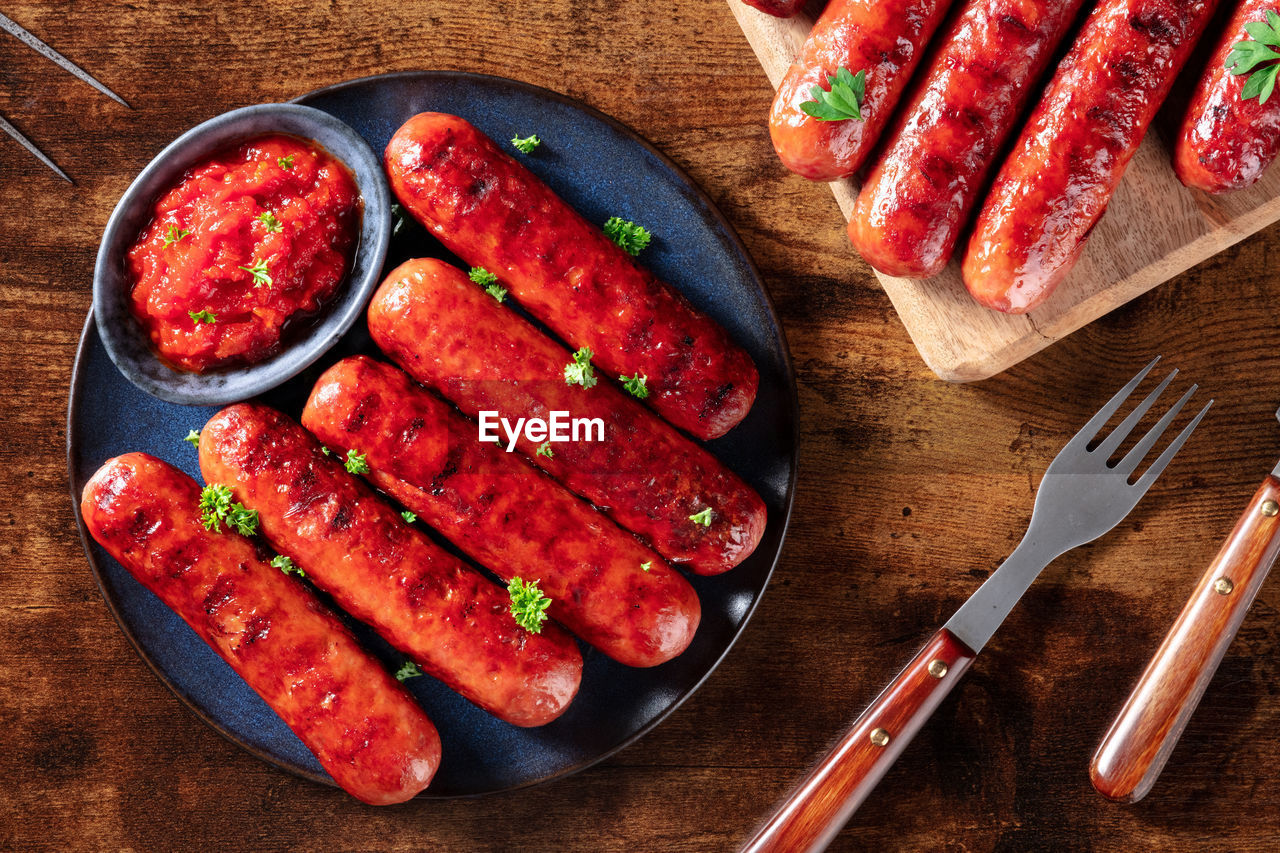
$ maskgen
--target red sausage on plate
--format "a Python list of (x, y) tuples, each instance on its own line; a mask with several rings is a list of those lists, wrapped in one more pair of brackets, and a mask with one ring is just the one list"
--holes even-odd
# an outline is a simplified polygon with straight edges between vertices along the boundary
[(1251, 39), (1245, 29), (1246, 24), (1266, 21), (1266, 12), (1280, 9), (1274, 0), (1241, 0), (1196, 89), (1181, 129), (1174, 155), (1175, 170), (1183, 185), (1213, 193), (1221, 193), (1244, 188), (1256, 182), (1275, 159), (1280, 148), (1280, 94), (1273, 93), (1264, 105), (1256, 96), (1245, 101), (1240, 95), (1250, 74), (1234, 75), (1227, 67), (1227, 58), (1236, 43)]
[(366, 458), (371, 483), (407, 507), (477, 561), (504, 578), (536, 579), (552, 601), (548, 614), (587, 642), (627, 666), (654, 666), (677, 656), (690, 644), (700, 618), (700, 603), (691, 585), (641, 542), (522, 457), (478, 440), (476, 425), (393, 366), (360, 355), (340, 361), (320, 376), (302, 413), (302, 424), (327, 446), (343, 454), (352, 449)]
[(972, 296), (985, 306), (1008, 313), (1025, 313), (1044, 301), (1068, 273), (1082, 252), (1090, 231), (1101, 218), (1129, 162), (1217, 6), (1217, 0), (1103, 0), (1093, 10), (997, 176), (979, 215), (962, 266), (963, 279)]
[[(888, 122), (929, 41), (946, 14), (951, 0), (831, 0), (814, 26), (799, 55), (786, 74), (773, 101), (769, 123), (774, 148), (785, 166), (795, 173), (814, 180), (830, 181), (851, 176), (861, 167)], [(814, 99), (810, 91), (816, 85), (830, 90), (829, 78), (843, 68), (853, 75), (865, 72), (865, 93), (861, 108), (861, 119), (822, 121), (805, 113), (801, 105)]]
[(969, 0), (950, 26), (892, 136), (862, 188), (848, 226), (848, 237), (865, 260), (878, 270), (892, 276), (927, 278), (940, 273), (952, 256), (960, 231), (966, 226), (996, 158), (1020, 117), (1029, 97), (1075, 19), (1084, 0)]
[(520, 627), (511, 614), (508, 592), (432, 542), (351, 474), (298, 424), (274, 409), (258, 404), (236, 404), (217, 413), (200, 432), (200, 462), (205, 481), (229, 486), (238, 501), (259, 512), (261, 532), (276, 550), (289, 557), (344, 610), (374, 628), (387, 641), (413, 659), (424, 670), (487, 711), (517, 726), (535, 726), (550, 722), (566, 710), (580, 683), (582, 657), (574, 640), (554, 623), (544, 623), (539, 634)]
[[(753, 551), (765, 530), (765, 504), (751, 488), (708, 453), (603, 378), (592, 388), (566, 384), (565, 367), (573, 361), (571, 354), (469, 280), (460, 270), (437, 259), (407, 261), (388, 276), (369, 305), (368, 324), (375, 343), (414, 378), (436, 389), (473, 419), (488, 410), (512, 424), (530, 417), (548, 421), (557, 410), (572, 419), (599, 420), (601, 428), (582, 428), (577, 440), (550, 442), (548, 456), (537, 452), (543, 441), (532, 441), (522, 428), (514, 446), (571, 490), (593, 502), (621, 526), (641, 536), (658, 553), (701, 574), (717, 574), (736, 566)], [(503, 447), (509, 444), (506, 434), (497, 428)]]
[(759, 10), (774, 16), (783, 18), (795, 16), (804, 6), (805, 0), (743, 0), (749, 5)]
[(497, 276), (527, 310), (575, 348), (590, 348), (595, 365), (614, 376), (644, 376), (650, 392), (648, 403), (673, 424), (706, 440), (722, 435), (746, 417), (757, 391), (758, 375), (750, 356), (733, 342), (723, 327), (691, 306), (682, 295), (635, 262), (595, 225), (582, 218), (529, 170), (465, 120), (445, 113), (422, 113), (410, 119), (393, 136), (384, 155), (391, 186), (404, 207), (458, 257)]
[(307, 746), (338, 785), (358, 799), (376, 805), (404, 802), (426, 788), (440, 762), (441, 744), (435, 727), (405, 689), (359, 645), (349, 631), (306, 587), (270, 565), (252, 541), (222, 526), (220, 533), (205, 529), (201, 521), (200, 486), (186, 474), (145, 453), (129, 453), (107, 461), (83, 488), (81, 511), (88, 532), (130, 573), (175, 612), (255, 690)]

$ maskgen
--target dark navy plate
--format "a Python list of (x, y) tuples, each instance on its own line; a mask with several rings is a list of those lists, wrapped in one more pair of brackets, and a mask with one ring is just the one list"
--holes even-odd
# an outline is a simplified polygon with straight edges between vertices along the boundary
[[(770, 517), (759, 549), (738, 568), (717, 577), (689, 576), (702, 602), (702, 622), (690, 648), (677, 659), (651, 669), (628, 669), (586, 646), (581, 692), (566, 713), (548, 726), (524, 730), (495, 719), (427, 676), (405, 682), (439, 728), (443, 745), (441, 769), (424, 797), (467, 796), (502, 791), (553, 779), (589, 766), (639, 738), (695, 691), (730, 649), (760, 599), (779, 555), (790, 514), (796, 469), (797, 400), (794, 376), (784, 336), (759, 276), (732, 229), (702, 191), (681, 170), (628, 128), (570, 98), (498, 77), (450, 72), (419, 72), (367, 78), (324, 89), (298, 99), (350, 123), (379, 153), (400, 124), (419, 111), (446, 111), (466, 118), (503, 145), (514, 136), (540, 135), (544, 145), (521, 160), (589, 220), (601, 223), (614, 214), (648, 226), (655, 237), (640, 259), (726, 327), (753, 357), (760, 372), (760, 389), (752, 411), (741, 425), (707, 446), (762, 494)], [(312, 755), (258, 696), (175, 615), (88, 537), (78, 511), (81, 487), (107, 458), (129, 451), (148, 451), (199, 478), (196, 449), (182, 440), (190, 429), (200, 429), (215, 410), (165, 403), (133, 387), (109, 361), (90, 314), (83, 333), (72, 378), (68, 419), (68, 460), (71, 489), (87, 557), (110, 610), (145, 661), (188, 706), (224, 736), (263, 759), (312, 780), (331, 782)], [(297, 417), (314, 380), (331, 363), (356, 351), (376, 354), (362, 320), (318, 363), (260, 399)], [(412, 256), (431, 255), (458, 262), (420, 228), (411, 224), (392, 243), (387, 269)], [(404, 659), (362, 626), (355, 626), (361, 640), (394, 670)]]

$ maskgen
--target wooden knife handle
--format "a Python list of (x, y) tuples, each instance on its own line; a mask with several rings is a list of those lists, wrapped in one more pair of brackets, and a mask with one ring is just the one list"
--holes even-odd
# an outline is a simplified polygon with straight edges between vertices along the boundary
[(1089, 771), (1094, 787), (1107, 798), (1134, 803), (1147, 794), (1163, 768), (1245, 616), (1280, 549), (1280, 480), (1268, 475), (1139, 680), (1093, 757)]
[(891, 765), (972, 663), (975, 654), (943, 627), (884, 690), (742, 850), (746, 853), (795, 853), (823, 850), (858, 808)]

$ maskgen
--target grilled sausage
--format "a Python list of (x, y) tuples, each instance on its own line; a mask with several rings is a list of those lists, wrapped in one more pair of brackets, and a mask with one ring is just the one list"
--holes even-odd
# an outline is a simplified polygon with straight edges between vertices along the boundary
[[(553, 457), (540, 455), (522, 431), (517, 447), (552, 476), (608, 513), (619, 525), (643, 537), (658, 553), (703, 575), (724, 572), (746, 558), (757, 545), (765, 527), (765, 507), (757, 494), (711, 455), (604, 380), (591, 389), (565, 384), (564, 368), (572, 359), (568, 352), (468, 280), (461, 271), (439, 260), (425, 259), (406, 262), (390, 274), (374, 296), (368, 311), (369, 330), (377, 345), (416, 379), (438, 390), (473, 419), (482, 411), (494, 411), (509, 419), (537, 417), (545, 420), (555, 411), (568, 412), (574, 418), (601, 419), (604, 440), (552, 443)], [(689, 518), (708, 509), (712, 512), (707, 527)]]
[(201, 524), (200, 487), (186, 474), (147, 454), (131, 453), (107, 461), (83, 488), (81, 512), (89, 534), (141, 583), (170, 607), (254, 689), (298, 736), (339, 786), (360, 800), (377, 805), (403, 802), (426, 788), (440, 762), (441, 746), (435, 727), (408, 693), (361, 647), (343, 624), (303, 586), (269, 565), (254, 542), (232, 531), (211, 532)]
[(579, 686), (582, 661), (577, 645), (561, 628), (548, 622), (537, 635), (514, 622), (507, 592), (440, 548), (350, 474), (303, 428), (276, 410), (257, 404), (236, 404), (217, 413), (200, 433), (200, 463), (206, 482), (229, 485), (238, 500), (259, 512), (261, 531), (276, 550), (294, 560), (317, 586), (329, 593), (344, 610), (373, 627), (387, 641), (414, 659), (422, 669), (481, 707), (514, 725), (533, 726), (549, 723), (566, 709)]
[[(951, 0), (831, 0), (814, 26), (799, 55), (786, 74), (773, 101), (769, 123), (774, 147), (786, 168), (808, 179), (829, 181), (851, 176), (860, 168), (885, 127), (931, 37), (944, 18)], [(811, 89), (816, 85), (829, 90), (828, 78), (842, 68), (855, 75), (861, 70), (866, 73), (862, 120), (822, 121), (807, 115), (800, 104), (813, 100)]]
[(990, 170), (1060, 42), (1069, 31), (1084, 0), (969, 0), (951, 25), (886, 148), (879, 157), (862, 188), (848, 226), (848, 237), (865, 260), (886, 275), (926, 278), (940, 273), (952, 256), (960, 232), (968, 222)]
[(805, 0), (743, 0), (749, 5), (772, 16), (785, 18), (794, 16), (803, 8)]
[(752, 360), (715, 321), (693, 308), (682, 295), (637, 264), (599, 229), (582, 218), (535, 176), (464, 119), (440, 113), (423, 113), (412, 118), (395, 133), (384, 154), (391, 185), (402, 204), (450, 250), (469, 264), (494, 272), (524, 307), (575, 348), (589, 347), (596, 365), (614, 376), (646, 376), (651, 406), (675, 425), (704, 440), (722, 435), (746, 417), (757, 391), (758, 375)]
[(1242, 101), (1240, 94), (1250, 74), (1234, 75), (1226, 68), (1226, 60), (1234, 44), (1250, 38), (1244, 28), (1250, 22), (1264, 21), (1266, 12), (1277, 8), (1273, 0), (1241, 0), (1195, 91), (1181, 128), (1174, 156), (1175, 171), (1184, 185), (1213, 193), (1221, 193), (1246, 187), (1256, 182), (1275, 158), (1280, 147), (1280, 95), (1273, 94), (1264, 105), (1256, 98)]
[(1068, 273), (1082, 251), (1090, 231), (1098, 223), (1127, 166), (1217, 5), (1215, 0), (1102, 0), (1090, 15), (999, 173), (979, 215), (961, 269), (967, 289), (983, 306), (1010, 313), (1026, 313), (1044, 300)]
[(515, 576), (537, 580), (552, 602), (548, 613), (588, 643), (628, 666), (654, 666), (681, 654), (692, 639), (700, 618), (700, 603), (692, 587), (659, 556), (519, 455), (478, 440), (476, 425), (393, 366), (358, 355), (335, 364), (319, 378), (304, 409), (301, 423), (325, 444), (344, 453), (352, 449), (366, 457), (371, 483), (403, 504), (480, 563), (508, 581)]

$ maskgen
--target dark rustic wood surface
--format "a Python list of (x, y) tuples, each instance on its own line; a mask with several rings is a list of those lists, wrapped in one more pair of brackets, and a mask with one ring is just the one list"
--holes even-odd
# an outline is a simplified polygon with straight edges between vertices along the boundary
[[(4, 569), (0, 576), (0, 774), (0, 849), (398, 849), (598, 851), (725, 851), (740, 843), (825, 747), (1015, 544), (1028, 519), (1037, 479), (1060, 445), (1150, 353), (1162, 352), (1218, 400), (1211, 416), (1141, 506), (1111, 535), (1055, 562), (833, 847), (840, 850), (1275, 850), (1280, 843), (1280, 687), (1273, 675), (1280, 644), (1280, 583), (1266, 585), (1153, 793), (1132, 808), (1103, 801), (1088, 784), (1087, 762), (1106, 726), (1280, 448), (1277, 287), (1280, 227), (1257, 235), (998, 377), (969, 387), (943, 384), (929, 375), (868, 269), (852, 252), (829, 190), (787, 174), (773, 158), (763, 120), (771, 91), (723, 1), (659, 4), (627, 0), (326, 2), (186, 4), (6, 1), (1, 9), (115, 87), (136, 109), (127, 112), (0, 35), (0, 109), (79, 181), (69, 188), (7, 139), (0, 139), (0, 368), (6, 387), (0, 474)], [(800, 482), (791, 532), (773, 583), (740, 643), (703, 689), (653, 733), (600, 766), (553, 784), (504, 796), (376, 809), (274, 770), (212, 733), (154, 678), (107, 614), (74, 534), (64, 455), (66, 396), (74, 350), (88, 306), (95, 245), (114, 202), (151, 155), (182, 130), (221, 111), (361, 75), (420, 67), (492, 71), (571, 94), (636, 128), (688, 170), (719, 204), (755, 256), (781, 313), (799, 373), (802, 421)]]

